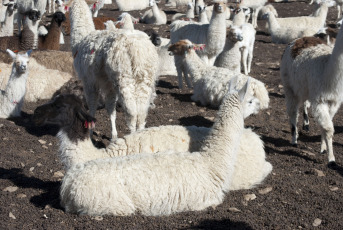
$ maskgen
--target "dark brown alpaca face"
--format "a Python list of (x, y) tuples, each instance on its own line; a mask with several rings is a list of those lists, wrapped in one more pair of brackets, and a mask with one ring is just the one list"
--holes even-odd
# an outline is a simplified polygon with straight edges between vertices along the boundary
[(57, 125), (62, 128), (63, 127), (69, 126), (77, 119), (81, 121), (82, 123), (86, 122), (91, 124), (95, 122), (95, 118), (91, 117), (86, 111), (83, 106), (82, 102), (77, 96), (69, 94), (71, 95), (60, 95), (56, 97), (50, 102), (36, 108), (34, 112), (33, 119), (34, 123), (39, 126), (48, 124)]
[(169, 46), (168, 51), (169, 51), (174, 55), (180, 55), (180, 56), (185, 54), (190, 51), (193, 47), (193, 45), (190, 41), (186, 40), (182, 40), (178, 42)]

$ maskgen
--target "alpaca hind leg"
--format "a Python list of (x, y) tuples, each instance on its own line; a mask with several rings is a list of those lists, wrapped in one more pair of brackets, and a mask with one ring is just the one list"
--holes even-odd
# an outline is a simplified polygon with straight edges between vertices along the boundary
[(310, 103), (307, 99), (304, 103), (303, 119), (303, 130), (308, 131), (309, 131), (309, 124), (308, 109), (309, 109), (311, 104)]
[(251, 65), (253, 57), (253, 46), (252, 44), (249, 48), (247, 60), (247, 69), (248, 75), (251, 71)]
[(145, 86), (146, 89), (141, 91), (145, 93), (144, 94), (138, 96), (136, 101), (137, 107), (137, 130), (141, 130), (145, 128), (146, 120), (148, 113), (148, 111), (153, 92), (154, 88), (150, 88), (149, 86)]
[(130, 133), (132, 133), (136, 131), (137, 119), (137, 102), (132, 91), (136, 90), (134, 88), (133, 90), (127, 89), (122, 89), (120, 92), (119, 103), (124, 107), (126, 120), (127, 125), (130, 131)]
[(342, 13), (342, 7), (339, 5), (337, 5), (337, 11), (338, 11), (337, 15), (337, 19), (339, 19), (341, 17)]
[(117, 95), (113, 89), (111, 89), (104, 92), (106, 94), (105, 107), (110, 117), (111, 123), (111, 128), (112, 126), (111, 133), (111, 142), (115, 141), (117, 138), (118, 132), (117, 134), (116, 125), (116, 111)]
[(285, 94), (287, 95), (286, 96), (287, 111), (289, 118), (291, 127), (292, 137), (292, 142), (291, 142), (293, 146), (297, 146), (298, 130), (297, 131), (298, 112), (298, 100), (295, 96), (291, 95), (293, 93), (289, 92)]

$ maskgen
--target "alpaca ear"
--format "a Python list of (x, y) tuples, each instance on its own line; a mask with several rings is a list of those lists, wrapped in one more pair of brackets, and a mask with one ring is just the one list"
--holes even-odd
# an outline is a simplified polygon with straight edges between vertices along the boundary
[(251, 77), (248, 77), (246, 84), (240, 89), (238, 93), (240, 101), (243, 102), (247, 94), (249, 85), (250, 85), (251, 79)]
[(15, 59), (16, 58), (16, 54), (12, 51), (9, 49), (6, 50), (6, 52), (13, 58), (11, 59)]
[(29, 57), (31, 55), (32, 51), (33, 50), (28, 50), (26, 53), (27, 56)]
[(229, 89), (228, 93), (231, 94), (235, 93), (237, 92), (236, 87), (238, 80), (238, 76), (236, 76), (232, 78), (229, 82)]

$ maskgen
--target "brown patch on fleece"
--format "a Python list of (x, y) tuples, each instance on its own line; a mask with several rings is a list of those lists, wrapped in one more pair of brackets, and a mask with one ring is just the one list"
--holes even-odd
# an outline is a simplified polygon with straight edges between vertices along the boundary
[(322, 44), (327, 44), (319, 38), (313, 37), (302, 37), (304, 38), (297, 39), (294, 44), (291, 51), (291, 54), (294, 60), (299, 54), (300, 54), (303, 49), (316, 46)]
[(180, 40), (180, 41), (173, 44), (169, 46), (168, 51), (172, 52), (175, 55), (183, 55), (192, 48), (188, 46), (190, 46), (191, 45), (189, 41), (185, 40)]
[(105, 30), (106, 27), (105, 27), (104, 23), (111, 20), (111, 21), (116, 22), (116, 19), (114, 18), (102, 16), (101, 17), (97, 17), (93, 18), (94, 25), (96, 30)]

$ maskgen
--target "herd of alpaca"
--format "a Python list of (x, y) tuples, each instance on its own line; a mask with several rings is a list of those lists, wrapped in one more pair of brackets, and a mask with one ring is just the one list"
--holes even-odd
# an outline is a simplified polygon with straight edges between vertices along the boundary
[[(115, 0), (119, 11), (145, 10), (139, 20), (124, 11), (118, 19), (97, 16), (101, 7), (113, 1), (77, 0), (62, 1), (30, 0), (5, 0), (0, 9), (0, 51), (0, 68), (0, 118), (20, 117), (24, 102), (36, 102), (42, 99), (52, 99), (35, 109), (32, 120), (35, 126), (58, 125), (59, 157), (66, 172), (61, 184), (60, 193), (61, 204), (66, 212), (91, 215), (114, 215), (125, 216), (137, 213), (151, 216), (168, 215), (180, 212), (201, 210), (221, 204), (226, 194), (231, 190), (250, 189), (261, 184), (274, 168), (267, 160), (262, 140), (253, 130), (244, 127), (244, 118), (268, 108), (270, 101), (267, 87), (261, 80), (248, 75), (251, 71), (258, 18), (266, 20), (266, 27), (273, 43), (288, 43), (281, 58), (280, 73), (292, 135), (291, 144), (296, 146), (298, 142), (298, 110), (302, 105), (304, 110), (303, 129), (309, 130), (308, 109), (312, 109), (313, 115), (321, 130), (321, 153), (328, 152), (328, 167), (336, 167), (333, 145), (334, 125), (332, 121), (342, 102), (343, 75), (341, 65), (343, 61), (343, 31), (339, 30), (337, 37), (325, 27), (329, 7), (336, 4), (339, 11), (342, 1), (314, 1), (318, 6), (311, 16), (279, 18), (273, 5), (265, 5), (268, 0), (239, 0), (229, 8), (224, 0), (216, 0), (209, 6), (202, 0), (169, 0), (164, 6), (188, 8), (185, 14), (176, 14), (170, 18), (170, 39), (162, 38), (151, 28), (143, 32), (135, 29), (134, 24), (138, 22), (159, 25), (168, 23), (166, 11), (160, 9), (156, 0)], [(191, 100), (219, 110), (211, 128), (173, 125), (145, 128), (149, 109), (155, 109), (156, 83), (160, 75), (177, 75), (179, 88), (183, 88), (183, 80), (192, 91)], [(96, 148), (91, 140), (96, 121), (95, 115), (98, 108), (103, 106), (108, 111), (111, 127), (111, 143), (105, 148)], [(122, 107), (130, 134), (119, 139), (116, 125), (116, 108), (118, 104)], [(59, 52), (63, 28), (63, 23), (68, 23), (71, 41), (71, 52)], [(47, 6), (53, 18), (45, 36), (39, 34), (38, 26)], [(73, 86), (78, 95), (60, 93), (67, 84)], [(13, 35), (14, 12), (17, 12), (18, 36)], [(253, 18), (249, 24), (251, 9)], [(324, 34), (325, 39), (317, 38)]]

